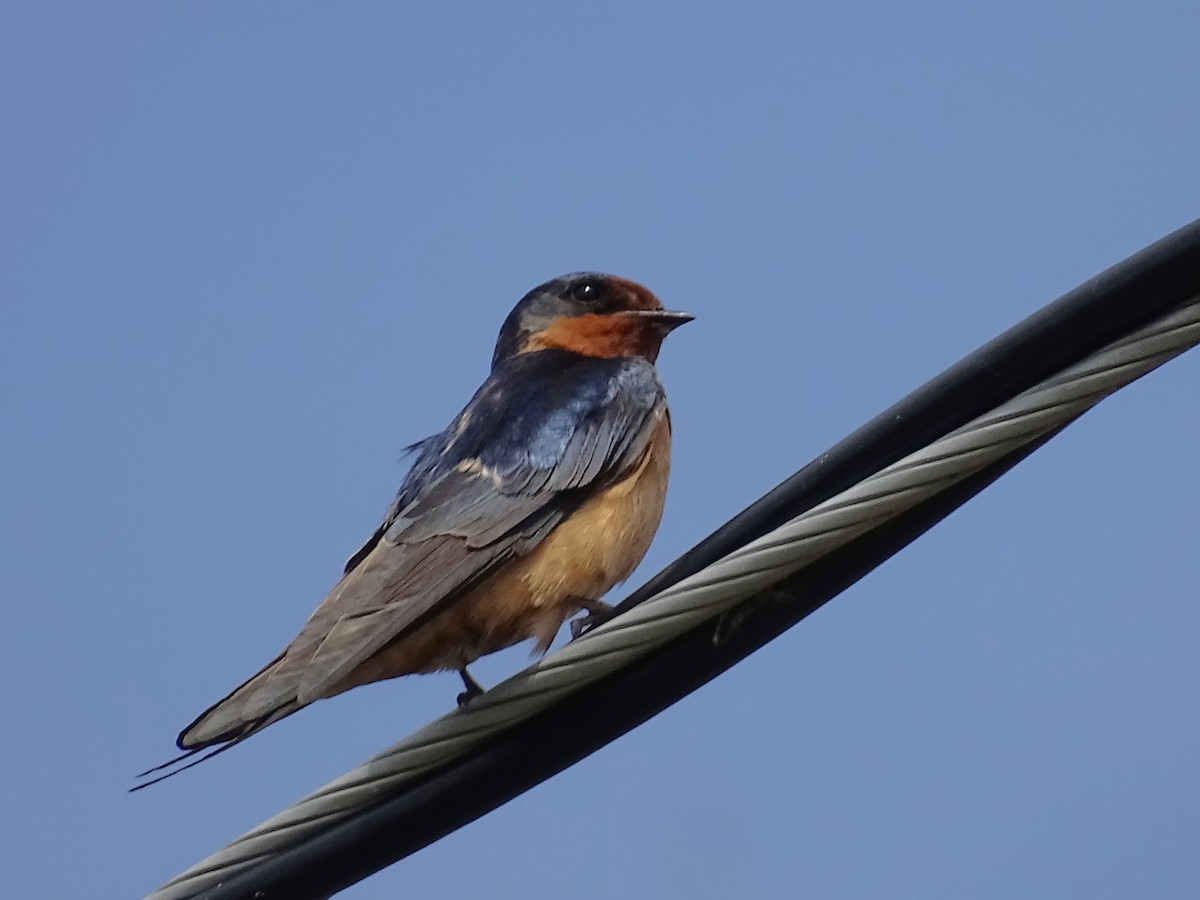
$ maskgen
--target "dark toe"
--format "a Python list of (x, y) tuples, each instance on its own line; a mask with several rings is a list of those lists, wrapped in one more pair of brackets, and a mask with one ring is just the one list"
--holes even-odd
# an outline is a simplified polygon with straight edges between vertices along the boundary
[(616, 612), (615, 608), (606, 604), (602, 607), (591, 611), (586, 615), (575, 619), (570, 622), (570, 631), (572, 639), (576, 639), (613, 618)]

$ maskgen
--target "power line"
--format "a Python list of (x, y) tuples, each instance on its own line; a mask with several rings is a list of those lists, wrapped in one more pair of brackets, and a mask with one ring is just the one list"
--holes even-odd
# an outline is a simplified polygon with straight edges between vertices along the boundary
[(1078, 288), (989, 343), (855, 432), (666, 569), (620, 605), (621, 616), (419, 732), (244, 836), (154, 893), (152, 900), (325, 897), (473, 820), (631, 729), (712, 678), (804, 617), (932, 526), (1112, 391), (1200, 341), (1200, 286), (1200, 227), (1197, 221)]

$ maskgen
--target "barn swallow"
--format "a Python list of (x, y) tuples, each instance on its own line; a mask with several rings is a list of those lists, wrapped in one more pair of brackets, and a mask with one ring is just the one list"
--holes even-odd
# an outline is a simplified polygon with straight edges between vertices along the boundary
[(176, 741), (185, 754), (139, 776), (168, 768), (209, 747), (210, 753), (139, 787), (146, 786), (231, 747), (307, 705), (364, 684), (409, 674), (456, 670), (464, 680), (463, 705), (482, 690), (466, 667), (480, 657), (533, 638), (536, 653), (545, 653), (566, 619), (587, 611), (573, 626), (602, 619), (609, 608), (600, 597), (631, 574), (646, 553), (662, 517), (670, 465), (671, 425), (665, 394), (654, 364), (666, 334), (694, 317), (666, 309), (651, 291), (631, 280), (597, 273), (578, 273), (554, 279), (530, 291), (511, 311), (500, 330), (488, 378), (445, 430), (413, 445), (415, 459), (380, 527), (348, 561), (341, 579), (286, 648), (264, 668), (185, 727)]

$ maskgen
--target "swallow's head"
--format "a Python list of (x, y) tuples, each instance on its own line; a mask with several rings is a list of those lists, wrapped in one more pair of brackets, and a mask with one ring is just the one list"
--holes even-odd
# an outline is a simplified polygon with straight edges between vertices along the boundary
[(693, 319), (692, 314), (667, 310), (653, 293), (641, 285), (621, 277), (591, 272), (566, 275), (543, 284), (529, 292), (512, 310), (501, 329), (492, 364), (514, 355), (548, 349), (559, 349), (598, 357), (643, 356), (651, 362), (656, 360), (662, 340), (673, 329)]

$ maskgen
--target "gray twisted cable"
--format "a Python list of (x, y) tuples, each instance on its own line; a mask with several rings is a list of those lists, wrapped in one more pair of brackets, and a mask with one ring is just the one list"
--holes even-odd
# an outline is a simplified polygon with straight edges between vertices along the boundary
[(464, 709), (455, 710), (305, 798), (165, 884), (147, 900), (186, 900), (247, 866), (297, 844), (340, 819), (383, 798), (394, 787), (465, 754), (498, 733), (710, 619), (723, 614), (773, 584), (1057, 427), (1070, 422), (1107, 396), (1200, 342), (1200, 300), (1199, 296), (1151, 324), (1110, 345), (931, 444), (897, 462), (610, 621), (485, 693)]

